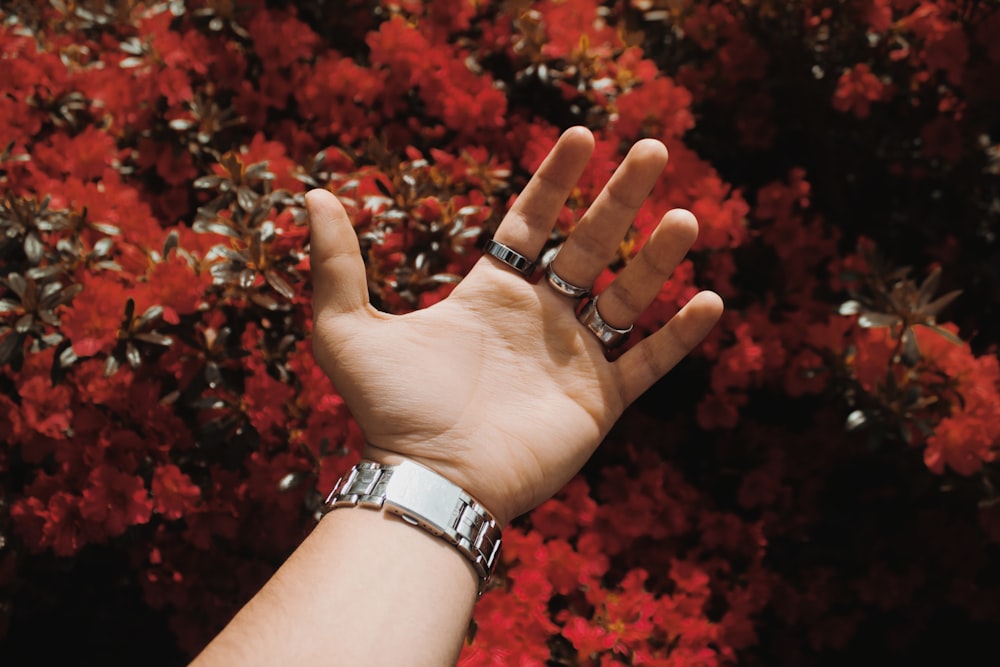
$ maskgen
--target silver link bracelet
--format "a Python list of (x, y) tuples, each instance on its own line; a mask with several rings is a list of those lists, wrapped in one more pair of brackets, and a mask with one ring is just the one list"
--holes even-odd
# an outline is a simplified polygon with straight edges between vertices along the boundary
[(494, 517), (464, 490), (431, 470), (409, 460), (397, 465), (385, 465), (370, 461), (361, 461), (338, 481), (324, 503), (323, 513), (342, 507), (363, 507), (371, 509), (382, 509), (445, 540), (456, 547), (470, 562), (480, 577), (480, 596), (492, 576), (501, 546), (501, 530)]

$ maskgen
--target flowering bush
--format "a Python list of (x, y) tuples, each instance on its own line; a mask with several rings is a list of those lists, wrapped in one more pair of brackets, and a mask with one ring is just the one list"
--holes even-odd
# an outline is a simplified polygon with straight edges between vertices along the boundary
[(0, 104), (0, 335), (0, 629), (7, 654), (36, 662), (87, 646), (104, 661), (179, 663), (206, 643), (310, 530), (322, 495), (359, 456), (362, 436), (310, 353), (311, 305), (303, 192), (312, 186), (333, 189), (351, 209), (367, 265), (373, 304), (402, 313), (438, 302), (472, 265), (507, 205), (566, 125), (585, 124), (597, 134), (596, 156), (565, 208), (551, 242), (563, 239), (634, 140), (653, 136), (668, 144), (670, 164), (598, 287), (630, 259), (665, 209), (689, 207), (703, 226), (694, 250), (635, 327), (642, 334), (660, 326), (703, 285), (727, 298), (727, 316), (699, 351), (638, 403), (580, 475), (561, 493), (507, 530), (502, 568), (479, 606), (462, 665), (647, 665), (800, 664), (811, 661), (955, 659), (988, 646), (1000, 614), (995, 458), (1000, 448), (999, 275), (1000, 147), (997, 136), (1000, 10), (988, 3), (946, 0), (666, 1), (345, 0), (332, 12), (317, 0), (274, 1), (6, 2), (0, 32), (5, 91)]

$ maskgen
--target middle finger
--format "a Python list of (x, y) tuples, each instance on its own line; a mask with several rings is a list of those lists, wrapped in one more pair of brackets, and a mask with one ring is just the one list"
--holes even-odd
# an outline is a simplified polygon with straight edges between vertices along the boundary
[(667, 161), (667, 150), (658, 140), (646, 139), (635, 144), (602, 191), (566, 240), (552, 263), (552, 270), (561, 278), (572, 285), (589, 288), (601, 272), (612, 260), (637, 213), (663, 171)]

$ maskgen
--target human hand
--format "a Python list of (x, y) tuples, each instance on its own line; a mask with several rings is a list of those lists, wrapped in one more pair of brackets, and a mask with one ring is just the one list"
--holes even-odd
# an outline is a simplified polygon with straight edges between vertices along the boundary
[[(544, 278), (534, 285), (496, 258), (484, 255), (448, 298), (427, 309), (400, 316), (381, 313), (369, 304), (365, 266), (346, 210), (330, 192), (319, 190), (308, 193), (315, 313), (314, 348), (319, 365), (329, 374), (365, 435), (365, 458), (392, 464), (408, 458), (438, 472), (471, 494), (493, 513), (501, 526), (552, 496), (583, 466), (626, 407), (683, 358), (712, 328), (723, 311), (720, 298), (711, 292), (700, 292), (661, 329), (610, 362), (602, 345), (575, 315), (576, 301), (556, 292)], [(612, 258), (638, 210), (664, 169), (668, 153), (661, 143), (645, 139), (637, 143), (564, 244), (552, 267), (573, 285), (590, 286)], [(538, 256), (594, 147), (588, 130), (574, 127), (562, 136), (497, 229), (494, 239), (530, 258)], [(601, 295), (599, 313), (612, 326), (627, 328), (650, 303), (697, 236), (697, 222), (689, 212), (675, 209), (665, 215), (647, 243)]]

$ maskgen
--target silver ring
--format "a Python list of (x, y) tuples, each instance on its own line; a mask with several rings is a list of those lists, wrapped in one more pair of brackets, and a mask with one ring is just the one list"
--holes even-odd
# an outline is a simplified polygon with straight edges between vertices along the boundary
[(492, 256), (510, 267), (525, 277), (530, 276), (534, 266), (534, 262), (511, 248), (490, 238), (484, 248), (484, 253)]
[(597, 309), (598, 297), (594, 297), (586, 303), (578, 316), (578, 320), (590, 330), (607, 349), (612, 349), (622, 344), (633, 328), (633, 324), (624, 330), (612, 326), (603, 320)]
[(573, 284), (565, 280), (554, 271), (553, 266), (555, 259), (558, 255), (558, 248), (545, 265), (545, 275), (548, 282), (555, 290), (561, 294), (570, 298), (577, 299), (585, 297), (590, 294), (590, 288), (582, 287)]

